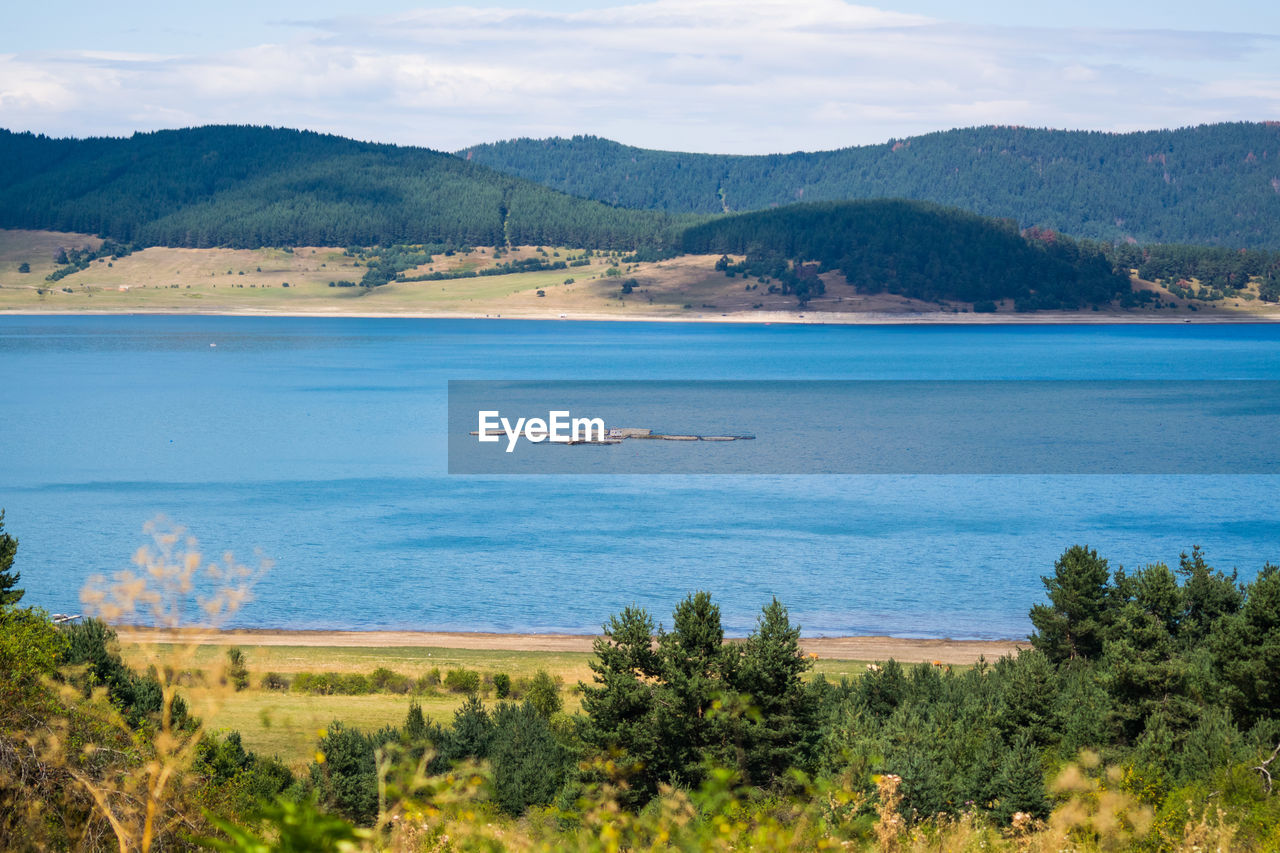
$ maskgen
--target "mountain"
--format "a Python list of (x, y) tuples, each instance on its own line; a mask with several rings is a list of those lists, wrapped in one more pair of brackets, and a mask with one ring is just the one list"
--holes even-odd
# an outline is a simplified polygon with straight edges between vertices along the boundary
[(271, 245), (327, 245), (415, 243), (570, 245), (625, 249), (671, 243), (678, 224), (661, 212), (626, 210), (569, 196), (432, 150), (367, 143), (305, 131), (241, 126), (209, 127), (135, 134), (127, 138), (58, 139), (0, 130), (0, 227), (87, 232), (141, 245), (257, 247)]
[(795, 202), (871, 198), (903, 198), (932, 201), (989, 216), (1014, 219), (1018, 223), (1111, 242), (1186, 243), (1243, 248), (1280, 249), (1280, 122), (1221, 124), (1123, 134), (1002, 127), (968, 128), (832, 151), (752, 156), (692, 154), (634, 148), (591, 136), (539, 140), (523, 139), (477, 146), (458, 152), (458, 157), (577, 196), (631, 208), (644, 208), (673, 214), (760, 210)]

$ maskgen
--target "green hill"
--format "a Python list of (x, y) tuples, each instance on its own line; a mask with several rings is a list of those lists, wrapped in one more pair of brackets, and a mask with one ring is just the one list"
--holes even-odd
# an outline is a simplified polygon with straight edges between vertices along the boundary
[(663, 213), (625, 210), (576, 198), (427, 149), (374, 144), (303, 131), (239, 126), (210, 127), (136, 134), (127, 138), (57, 139), (0, 130), (0, 227), (87, 232), (141, 245), (256, 247), (270, 245), (327, 245), (417, 243), (569, 245), (628, 249), (671, 242), (674, 221)]
[[(403, 245), (554, 245), (631, 251), (633, 260), (651, 260), (678, 252), (746, 255), (733, 270), (759, 278), (804, 302), (823, 286), (818, 272), (840, 270), (863, 292), (887, 291), (917, 298), (979, 302), (1013, 299), (1023, 308), (1059, 308), (1106, 302), (1129, 286), (1097, 252), (1059, 235), (1024, 237), (1015, 224), (924, 203), (887, 200), (793, 205), (756, 213), (713, 216), (629, 209), (575, 197), (428, 149), (372, 144), (302, 131), (236, 126), (215, 126), (110, 139), (58, 139), (0, 131), (0, 227), (95, 233), (113, 240), (105, 250), (117, 255), (129, 249), (119, 244), (246, 248), (305, 245), (382, 247), (370, 253), (362, 283), (377, 287), (425, 260), (422, 252)], [(90, 264), (93, 254), (80, 253), (50, 277), (58, 280)]]
[(626, 207), (659, 210), (674, 214), (758, 210), (796, 202), (870, 198), (904, 198), (925, 200), (1092, 239), (1280, 249), (1280, 122), (1227, 124), (1121, 134), (1000, 127), (958, 129), (874, 145), (822, 152), (747, 156), (693, 154), (640, 149), (589, 136), (542, 140), (520, 139), (464, 149), (459, 157), (572, 194)]
[(720, 218), (685, 230), (681, 247), (688, 253), (722, 252), (747, 256), (740, 265), (722, 259), (721, 269), (778, 281), (785, 292), (794, 291), (802, 302), (823, 286), (817, 274), (838, 269), (862, 293), (888, 292), (930, 301), (946, 299), (982, 303), (1013, 299), (1019, 310), (1073, 308), (1108, 303), (1131, 290), (1127, 276), (1117, 274), (1098, 248), (1048, 232), (1031, 231), (1025, 237), (1011, 220), (996, 220), (923, 202), (892, 200), (809, 203)]

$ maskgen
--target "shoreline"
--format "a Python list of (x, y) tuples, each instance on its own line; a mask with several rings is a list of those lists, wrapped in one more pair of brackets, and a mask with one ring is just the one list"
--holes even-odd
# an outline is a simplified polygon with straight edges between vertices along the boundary
[[(387, 630), (357, 631), (263, 629), (206, 629), (174, 630), (114, 625), (120, 643), (133, 645), (171, 643), (203, 645), (284, 646), (353, 648), (436, 648), (533, 652), (590, 653), (597, 635)], [(1026, 640), (969, 640), (900, 638), (881, 636), (801, 637), (800, 646), (807, 655), (836, 660), (885, 660), (892, 658), (904, 663), (932, 662), (961, 665), (975, 663), (981, 656), (991, 661), (1029, 645)]]
[(1165, 316), (1112, 312), (1053, 312), (986, 314), (940, 312), (804, 312), (756, 311), (707, 315), (624, 314), (604, 312), (543, 312), (492, 314), (469, 312), (428, 312), (310, 311), (235, 309), (199, 311), (143, 310), (113, 311), (0, 309), (0, 316), (27, 317), (84, 316), (103, 317), (169, 316), (176, 317), (219, 317), (409, 319), (588, 322), (699, 323), (774, 325), (960, 325), (979, 326), (1004, 325), (1112, 325), (1269, 324), (1280, 323), (1280, 313), (1270, 315), (1197, 312), (1195, 316)]

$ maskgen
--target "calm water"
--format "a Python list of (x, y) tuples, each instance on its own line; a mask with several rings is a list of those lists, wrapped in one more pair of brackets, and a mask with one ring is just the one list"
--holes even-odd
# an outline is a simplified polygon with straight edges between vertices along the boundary
[(662, 618), (688, 590), (711, 589), (735, 633), (748, 631), (760, 606), (777, 594), (809, 634), (884, 633), (906, 636), (1009, 637), (1027, 633), (1026, 611), (1043, 595), (1039, 578), (1070, 543), (1087, 543), (1125, 567), (1177, 559), (1179, 552), (1199, 543), (1213, 563), (1251, 577), (1266, 560), (1280, 561), (1280, 478), (1263, 476), (1093, 476), (451, 477), (445, 474), (445, 392), (448, 379), (1280, 379), (1280, 326), (932, 327), (851, 327), (337, 319), (140, 317), (26, 318), (0, 317), (0, 503), (16, 536), (27, 602), (74, 613), (85, 577), (127, 567), (146, 521), (162, 513), (191, 529), (208, 552), (251, 558), (256, 547), (276, 564), (237, 619), (244, 626), (584, 632), (627, 604), (640, 603)]

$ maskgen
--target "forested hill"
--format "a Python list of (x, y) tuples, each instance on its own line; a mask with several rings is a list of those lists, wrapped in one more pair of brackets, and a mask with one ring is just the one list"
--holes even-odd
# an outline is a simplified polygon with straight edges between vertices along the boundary
[(589, 136), (541, 140), (523, 139), (473, 147), (459, 152), (461, 158), (577, 195), (623, 206), (679, 213), (757, 210), (802, 201), (897, 197), (933, 201), (989, 216), (1014, 218), (1021, 226), (1037, 226), (1095, 239), (1280, 249), (1280, 122), (1226, 124), (1125, 134), (990, 127), (952, 130), (875, 145), (822, 152), (753, 156), (689, 154), (640, 149)]
[(244, 126), (210, 127), (136, 134), (128, 138), (56, 139), (0, 130), (0, 227), (88, 232), (142, 245), (256, 247), (270, 245), (326, 245), (420, 243), (563, 245), (629, 249), (672, 242), (673, 222), (665, 213), (625, 210), (576, 198), (430, 150), (366, 143), (309, 132)]
[(823, 290), (816, 273), (839, 270), (860, 293), (889, 292), (925, 300), (955, 300), (987, 304), (1011, 298), (1018, 310), (1067, 309), (1106, 304), (1132, 290), (1127, 276), (1119, 274), (1096, 246), (1034, 229), (1022, 234), (1011, 220), (995, 220), (923, 201), (878, 200), (808, 203), (720, 218), (687, 229), (682, 236), (682, 250), (694, 253), (722, 253), (746, 255), (744, 263), (734, 265), (724, 258), (721, 269), (776, 279), (806, 301), (813, 287)]

